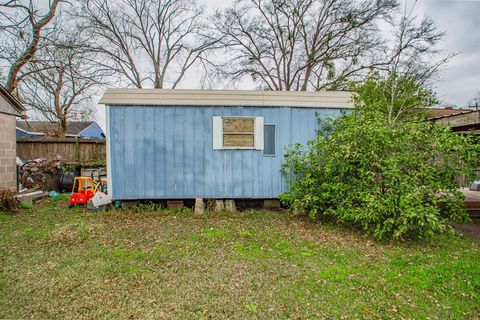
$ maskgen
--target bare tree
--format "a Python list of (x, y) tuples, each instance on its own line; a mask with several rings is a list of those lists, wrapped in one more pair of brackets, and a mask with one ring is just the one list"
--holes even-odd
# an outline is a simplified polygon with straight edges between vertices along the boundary
[(99, 58), (100, 66), (113, 70), (126, 84), (140, 88), (146, 85), (152, 85), (156, 88), (163, 88), (167, 86), (175, 88), (184, 77), (186, 73), (202, 56), (210, 46), (211, 42), (200, 40), (196, 36), (202, 27), (201, 17), (202, 12), (193, 0), (176, 0), (166, 1), (144, 0), (121, 0), (114, 2), (106, 0), (86, 0), (76, 15), (83, 20), (83, 29), (91, 33), (92, 39), (91, 45), (104, 58)]
[(20, 90), (25, 103), (32, 108), (34, 112), (51, 121), (58, 123), (58, 130), (49, 134), (56, 136), (65, 136), (68, 121), (72, 119), (87, 119), (94, 110), (92, 106), (92, 97), (109, 72), (104, 69), (99, 68), (95, 61), (97, 55), (86, 46), (84, 41), (78, 34), (74, 38), (57, 35), (55, 42), (51, 43), (38, 52), (39, 58), (38, 62), (30, 63), (27, 68), (28, 75), (20, 85)]
[(36, 1), (9, 0), (0, 3), (0, 30), (4, 35), (0, 44), (0, 57), (6, 61), (8, 61), (7, 66), (5, 88), (12, 93), (16, 90), (19, 83), (27, 74), (23, 74), (22, 70), (35, 56), (38, 50), (42, 40), (42, 34), (55, 16), (61, 0), (49, 0), (46, 12), (40, 9)]
[(449, 53), (444, 56), (440, 56), (441, 52), (436, 47), (443, 37), (445, 32), (440, 31), (432, 18), (428, 17), (418, 18), (414, 13), (416, 2), (409, 7), (407, 2), (405, 2), (403, 11), (398, 18), (391, 21), (393, 26), (392, 35), (392, 40), (386, 41), (387, 47), (383, 63), (375, 66), (376, 69), (386, 71), (391, 74), (404, 75), (420, 85), (425, 85), (435, 76), (440, 67), (456, 55), (455, 53)]
[(468, 102), (468, 106), (471, 107), (479, 108), (480, 106), (480, 92), (477, 92), (475, 96)]
[[(237, 4), (223, 12), (217, 12), (214, 18), (214, 28), (228, 58), (222, 63), (214, 63), (220, 76), (231, 79), (241, 79), (249, 75), (260, 87), (272, 90), (306, 90), (337, 89), (344, 88), (348, 81), (368, 74), (372, 69), (385, 70), (394, 68), (396, 72), (409, 66), (413, 68), (414, 55), (429, 53), (430, 48), (442, 36), (437, 31), (431, 20), (424, 20), (419, 26), (415, 26), (415, 17), (405, 16), (394, 36), (388, 42), (380, 29), (379, 24), (399, 23), (393, 18), (398, 6), (397, 0), (360, 1), (338, 0), (239, 0)], [(406, 57), (411, 58), (407, 64)]]

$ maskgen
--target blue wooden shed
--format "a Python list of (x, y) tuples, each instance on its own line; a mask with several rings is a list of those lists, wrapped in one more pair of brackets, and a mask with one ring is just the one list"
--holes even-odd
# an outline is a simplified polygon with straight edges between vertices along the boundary
[(172, 90), (150, 89), (108, 89), (99, 103), (106, 104), (107, 163), (110, 195), (115, 200), (212, 198), (221, 199), (275, 199), (287, 188), (281, 169), (285, 147), (297, 142), (304, 143), (315, 137), (318, 126), (318, 117), (338, 117), (342, 110), (352, 107), (350, 92), (319, 91), (315, 92), (288, 92), (225, 90)]

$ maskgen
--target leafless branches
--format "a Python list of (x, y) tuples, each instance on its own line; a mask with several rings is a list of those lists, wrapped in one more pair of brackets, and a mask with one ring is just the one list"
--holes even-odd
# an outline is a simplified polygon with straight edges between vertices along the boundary
[(480, 92), (477, 92), (473, 98), (468, 102), (468, 106), (473, 107), (475, 107), (477, 110), (480, 106)]
[(163, 88), (168, 86), (174, 89), (184, 77), (188, 69), (210, 48), (211, 42), (202, 40), (197, 37), (202, 26), (201, 17), (202, 11), (198, 8), (193, 0), (159, 1), (149, 0), (121, 0), (114, 2), (106, 0), (87, 0), (76, 15), (83, 20), (82, 28), (91, 34), (91, 46), (101, 55), (100, 62), (101, 66), (110, 69), (121, 76), (126, 84), (140, 88), (148, 84), (152, 85), (156, 88)]
[(1, 24), (0, 31), (11, 36), (9, 37), (2, 37), (3, 42), (0, 47), (0, 54), (3, 59), (8, 59), (10, 63), (7, 73), (5, 87), (8, 91), (13, 93), (16, 89), (20, 80), (22, 68), (34, 58), (39, 46), (42, 36), (42, 31), (50, 24), (56, 13), (59, 4), (63, 0), (50, 0), (48, 4), (48, 9), (44, 13), (39, 10), (35, 1), (8, 0), (0, 3), (0, 16)]
[[(108, 75), (120, 85), (139, 87), (176, 88), (195, 66), (207, 67), (224, 81), (239, 81), (250, 77), (260, 88), (272, 90), (304, 90), (345, 89), (350, 81), (362, 79), (373, 70), (388, 73), (409, 74), (420, 82), (427, 81), (450, 56), (437, 61), (438, 52), (434, 47), (443, 36), (431, 19), (417, 20), (411, 7), (405, 6), (402, 13), (396, 0), (240, 0), (223, 12), (218, 12), (208, 21), (194, 0), (84, 0), (74, 5), (74, 14), (68, 16), (68, 24), (75, 25), (76, 39), (64, 37), (57, 27), (62, 23), (58, 17), (60, 0), (49, 0), (48, 9), (39, 10), (33, 0), (0, 0), (0, 56), (2, 63), (7, 88), (11, 91), (21, 88), (26, 102), (50, 119), (61, 122), (71, 116), (75, 106), (80, 106), (90, 95), (91, 90)], [(212, 53), (222, 51), (218, 60)]]
[(27, 68), (28, 75), (20, 85), (23, 101), (45, 118), (59, 124), (57, 135), (64, 136), (67, 128), (67, 121), (73, 118), (85, 118), (93, 111), (90, 107), (93, 103), (91, 99), (97, 88), (109, 74), (107, 70), (99, 68), (95, 61), (95, 53), (86, 47), (79, 34), (70, 35), (63, 29), (61, 35), (57, 34), (55, 41), (46, 46), (38, 53), (39, 57), (38, 62), (30, 63)]
[(402, 13), (395, 19), (391, 22), (393, 26), (392, 34), (393, 36), (385, 55), (383, 65), (377, 66), (377, 69), (408, 76), (420, 84), (424, 84), (430, 81), (434, 77), (441, 66), (456, 55), (455, 53), (450, 53), (445, 56), (435, 47), (444, 36), (444, 32), (440, 31), (432, 18), (426, 17), (420, 19), (414, 14), (415, 2), (410, 8), (406, 2)]
[(418, 58), (435, 54), (433, 47), (442, 36), (431, 19), (425, 19), (418, 25), (415, 18), (410, 11), (403, 14), (392, 38), (387, 39), (381, 29), (390, 24), (397, 24), (395, 17), (398, 7), (396, 0), (362, 1), (334, 0), (240, 0), (235, 6), (215, 15), (214, 24), (217, 34), (228, 58), (222, 63), (216, 63), (216, 69), (223, 78), (238, 79), (249, 76), (262, 87), (271, 90), (304, 90), (339, 89), (345, 87), (347, 81), (363, 76), (371, 70), (394, 70), (398, 72), (414, 72), (427, 79), (437, 69)]

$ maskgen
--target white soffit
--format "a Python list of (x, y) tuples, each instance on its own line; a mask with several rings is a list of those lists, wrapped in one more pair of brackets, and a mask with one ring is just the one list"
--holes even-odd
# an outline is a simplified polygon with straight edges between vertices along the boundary
[(178, 89), (135, 89), (107, 89), (99, 103), (112, 106), (117, 105), (162, 105), (166, 106), (170, 105), (177, 106), (251, 106), (274, 107), (296, 107), (329, 108), (353, 108), (351, 92), (341, 91), (266, 91), (244, 90), (200, 90)]

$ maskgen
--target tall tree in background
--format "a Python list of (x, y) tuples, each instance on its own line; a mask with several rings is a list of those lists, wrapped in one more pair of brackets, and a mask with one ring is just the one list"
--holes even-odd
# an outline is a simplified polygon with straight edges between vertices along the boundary
[(99, 54), (99, 60), (101, 67), (110, 69), (122, 77), (122, 81), (126, 84), (141, 88), (148, 84), (156, 88), (162, 88), (166, 87), (175, 88), (195, 62), (202, 58), (205, 51), (209, 49), (211, 42), (199, 41), (196, 36), (202, 28), (202, 11), (197, 6), (194, 0), (159, 1), (151, 0), (119, 0), (114, 2), (106, 0), (86, 0), (76, 14), (82, 21), (83, 29), (91, 33), (92, 40), (91, 45)]
[[(214, 30), (225, 50), (227, 58), (223, 63), (213, 63), (220, 76), (229, 79), (239, 80), (249, 75), (260, 87), (272, 90), (313, 90), (346, 88), (348, 81), (361, 79), (372, 70), (382, 70), (399, 73), (415, 71), (418, 76), (425, 79), (431, 76), (438, 65), (425, 64), (419, 57), (435, 53), (433, 47), (442, 36), (430, 19), (424, 19), (418, 23), (411, 10), (406, 9), (400, 20), (393, 18), (398, 11), (398, 4), (396, 0), (360, 1), (337, 0), (240, 0), (232, 7), (222, 12), (217, 12), (214, 19)], [(384, 27), (398, 24), (391, 38), (385, 40), (385, 34), (380, 29), (380, 24)]]
[(469, 106), (478, 108), (479, 106), (480, 108), (480, 92), (478, 92), (475, 96), (474, 98), (469, 101)]
[(393, 27), (391, 41), (386, 40), (387, 45), (385, 50), (384, 63), (377, 66), (375, 69), (385, 71), (390, 74), (400, 75), (409, 78), (409, 81), (415, 81), (420, 87), (426, 84), (433, 79), (440, 67), (457, 54), (449, 53), (445, 56), (440, 57), (440, 51), (435, 47), (443, 38), (444, 32), (440, 31), (432, 18), (428, 17), (424, 17), (420, 19), (413, 13), (416, 3), (415, 1), (412, 6), (408, 7), (408, 2), (405, 2), (403, 10), (400, 15), (391, 21)]
[(6, 76), (5, 87), (9, 92), (14, 93), (17, 88), (19, 83), (27, 74), (21, 71), (35, 56), (42, 44), (43, 40), (43, 34), (56, 15), (59, 4), (63, 0), (49, 0), (47, 10), (40, 10), (39, 6), (36, 1), (11, 0), (0, 2), (0, 30), (1, 34), (0, 49), (0, 58), (8, 63), (2, 65), (7, 69)]
[(67, 33), (64, 25), (58, 32), (54, 41), (38, 52), (39, 59), (35, 63), (30, 63), (26, 69), (29, 75), (23, 80), (19, 87), (24, 101), (45, 119), (58, 124), (57, 130), (48, 134), (61, 137), (66, 134), (68, 120), (84, 120), (89, 119), (94, 111), (92, 107), (93, 103), (92, 98), (105, 79), (110, 73), (106, 70), (98, 67), (96, 61), (96, 53), (89, 48), (85, 46), (85, 42), (78, 33)]
[[(52, 0), (48, 2), (26, 1), (3, 1), (0, 6), (4, 10), (0, 10), (0, 51), (1, 57), (0, 66), (4, 72), (5, 85), (8, 90), (16, 95), (29, 109), (29, 116), (33, 119), (44, 119), (58, 124), (57, 129), (48, 134), (56, 136), (65, 136), (68, 120), (89, 119), (94, 113), (92, 97), (109, 72), (95, 64), (96, 54), (88, 45), (88, 40), (71, 19), (62, 18), (65, 14), (60, 11), (60, 4), (67, 1), (57, 0)], [(66, 3), (70, 8), (72, 4)]]

